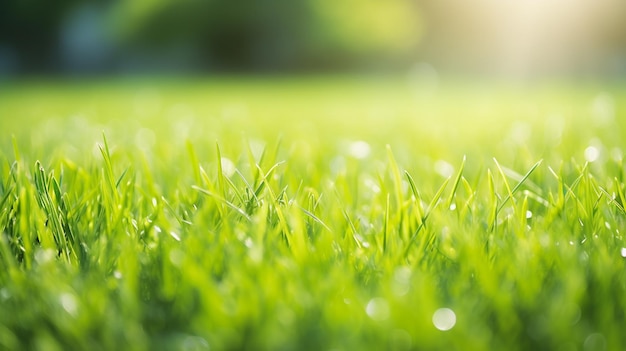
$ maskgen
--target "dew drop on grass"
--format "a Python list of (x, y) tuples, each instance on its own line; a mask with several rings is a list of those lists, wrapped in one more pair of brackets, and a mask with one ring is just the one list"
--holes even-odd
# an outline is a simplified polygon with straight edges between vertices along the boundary
[(54, 259), (56, 255), (54, 250), (50, 249), (38, 249), (35, 253), (35, 261), (39, 264), (44, 264), (53, 260), (55, 260)]
[(626, 248), (621, 248), (620, 253), (622, 257), (626, 258)]
[(435, 327), (439, 330), (443, 331), (447, 331), (451, 329), (455, 326), (456, 322), (456, 315), (452, 309), (446, 308), (441, 308), (436, 310), (432, 317), (432, 321)]
[(442, 176), (442, 177), (447, 178), (452, 176), (454, 172), (454, 167), (449, 163), (445, 161), (441, 160), (437, 160), (434, 165), (434, 168), (435, 172)]
[(223, 175), (227, 177), (230, 177), (235, 173), (236, 169), (235, 164), (229, 159), (225, 157), (221, 157), (221, 166)]
[(390, 314), (390, 310), (389, 305), (385, 299), (380, 297), (378, 297), (370, 300), (366, 306), (366, 312), (368, 316), (372, 319), (376, 321), (383, 321), (389, 318)]
[(142, 128), (137, 131), (135, 138), (135, 143), (140, 149), (147, 150), (151, 149), (155, 145), (156, 141), (156, 136), (154, 132), (150, 129), (146, 128)]
[(7, 288), (3, 288), (1, 289), (0, 290), (0, 298), (3, 302), (4, 301), (8, 300), (11, 296), (11, 295)]
[(527, 212), (526, 210), (526, 219), (528, 219), (532, 218), (533, 214), (532, 212), (528, 210)]
[(455, 203), (452, 203), (449, 208), (449, 210), (453, 211), (456, 210), (457, 206)]
[(180, 237), (176, 232), (172, 231), (171, 230), (170, 235), (177, 241), (181, 241), (181, 238)]
[(123, 276), (121, 272), (116, 270), (113, 274), (116, 279), (121, 279)]
[(182, 343), (182, 349), (187, 350), (210, 350), (210, 346), (206, 339), (203, 338), (198, 336), (186, 336)]
[(174, 249), (170, 251), (169, 255), (169, 259), (172, 264), (177, 267), (180, 267), (182, 263), (184, 258), (184, 254), (181, 250), (175, 249)]
[(68, 313), (73, 316), (75, 316), (78, 308), (76, 300), (72, 294), (68, 293), (65, 293), (60, 296), (60, 302), (63, 309)]
[(612, 159), (616, 162), (621, 163), (623, 160), (623, 154), (621, 149), (616, 147), (614, 148), (612, 148), (610, 154)]
[(372, 192), (377, 194), (380, 193), (381, 190), (377, 183), (371, 178), (370, 179), (369, 177), (364, 180), (364, 184), (366, 188), (370, 189)]
[(399, 296), (403, 296), (407, 294), (410, 289), (411, 277), (412, 273), (410, 268), (402, 266), (404, 267), (399, 267), (394, 271), (393, 278), (391, 285), (391, 289), (394, 295)]
[(367, 142), (363, 141), (356, 141), (351, 143), (348, 147), (348, 151), (349, 155), (357, 159), (363, 159), (369, 156), (370, 154), (371, 148), (369, 144)]
[(597, 95), (592, 102), (591, 107), (591, 111), (594, 123), (601, 126), (610, 124), (614, 120), (615, 116), (615, 103), (613, 97), (607, 93), (603, 92)]
[(589, 162), (594, 162), (598, 159), (600, 155), (600, 151), (597, 147), (593, 146), (590, 146), (585, 149), (584, 154), (585, 159)]
[(606, 349), (606, 340), (604, 336), (600, 333), (591, 333), (585, 340), (583, 345), (583, 349), (586, 351), (601, 351)]

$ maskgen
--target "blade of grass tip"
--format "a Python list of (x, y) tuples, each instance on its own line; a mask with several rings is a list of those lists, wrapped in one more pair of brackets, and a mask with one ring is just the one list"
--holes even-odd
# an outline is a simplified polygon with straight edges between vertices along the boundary
[(422, 201), (421, 196), (418, 190), (412, 177), (409, 172), (405, 170), (405, 175), (408, 180), (411, 189), (416, 201), (415, 201), (418, 212), (418, 216), (421, 222), (421, 220), (424, 216), (424, 210), (422, 206)]
[(585, 173), (581, 173), (572, 183), (571, 185), (566, 185), (568, 184), (564, 183), (563, 184), (566, 190), (566, 194), (565, 195), (564, 200), (568, 200), (571, 197), (579, 201), (579, 200), (574, 191), (575, 188), (577, 188), (581, 181), (584, 177)]
[(195, 150), (192, 143), (188, 140), (187, 140), (186, 144), (187, 150), (190, 160), (196, 184), (200, 184), (201, 180), (199, 165), (200, 165)]
[(224, 179), (229, 187), (232, 189), (235, 194), (236, 198), (238, 198), (241, 203), (244, 203), (245, 201), (241, 192), (231, 179), (227, 177), (224, 177)]
[[(540, 160), (534, 164), (530, 169), (515, 186), (512, 190), (509, 189), (508, 184), (505, 180), (505, 183), (509, 192), (509, 193), (505, 199), (503, 200), (498, 209), (498, 213), (499, 212), (509, 199), (513, 199), (514, 202), (513, 196), (535, 170), (543, 161), (544, 160)], [(499, 166), (496, 160), (496, 164)], [(515, 211), (515, 207), (514, 205), (514, 209)], [(502, 175), (504, 176), (503, 172)], [(494, 160), (495, 162), (495, 157)]]
[(449, 209), (452, 204), (453, 201), (458, 187), (462, 177), (466, 160), (466, 156), (464, 154), (462, 162), (454, 182), (453, 185), (452, 190), (450, 194), (446, 203), (446, 208), (448, 208)]
[(506, 203), (509, 199), (512, 199), (512, 206), (515, 214), (517, 211), (515, 204), (515, 200), (513, 197), (513, 193), (509, 184), (506, 176), (502, 168), (496, 158), (494, 156), (493, 160), (499, 172), (505, 186), (506, 192), (507, 190), (507, 195), (498, 208), (495, 214), (499, 213), (501, 209)]
[(247, 198), (243, 202), (245, 203), (246, 213), (251, 214), (255, 207), (255, 206), (259, 205), (259, 200), (250, 184), (246, 179), (244, 175), (237, 169), (235, 169), (235, 173), (238, 174), (244, 183), (246, 187), (245, 191), (247, 196)]
[[(518, 183), (523, 181), (523, 176), (517, 172), (509, 168), (502, 166), (502, 168), (507, 177), (514, 180), (518, 182)], [(524, 183), (527, 189), (534, 192), (539, 195), (543, 193), (543, 190), (536, 184), (529, 179), (524, 179)]]
[(5, 206), (8, 201), (8, 200), (13, 193), (15, 186), (12, 184), (6, 188), (4, 193), (2, 199), (0, 199), (0, 212), (4, 210)]
[(403, 199), (402, 192), (402, 181), (397, 163), (394, 156), (390, 146), (387, 143), (386, 147), (388, 160), (394, 181), (394, 189), (395, 193), (397, 210), (401, 212)]
[(319, 224), (328, 231), (328, 232), (333, 233), (331, 229), (319, 218), (313, 214), (313, 213), (302, 207), (298, 205), (296, 205), (302, 212), (311, 218), (316, 222)]
[(449, 182), (452, 177), (448, 177), (441, 185), (436, 193), (431, 200), (427, 208), (423, 217), (422, 221), (408, 242), (404, 252), (404, 257), (406, 258), (411, 247), (414, 242), (419, 234), (419, 233), (425, 226), (428, 218), (432, 212), (437, 206), (441, 197)]
[(491, 196), (491, 211), (488, 219), (489, 227), (489, 231), (493, 231), (497, 223), (498, 201), (499, 197), (495, 189), (495, 183), (493, 175), (491, 169), (487, 169), (487, 173), (488, 185)]
[(251, 189), (255, 188), (258, 186), (260, 179), (260, 174), (256, 166), (257, 164), (260, 165), (262, 164), (265, 157), (266, 152), (266, 148), (264, 145), (262, 150), (258, 161), (255, 159), (251, 144), (247, 139), (246, 144), (248, 156), (249, 166), (252, 174), (253, 180), (253, 186)]
[[(208, 190), (199, 187), (192, 184), (193, 189), (203, 194), (211, 197), (234, 210), (242, 216), (249, 221), (251, 220), (250, 216), (242, 209), (237, 206), (231, 202), (225, 199), (217, 194), (215, 194)], [(171, 211), (174, 216), (182, 223), (191, 224), (190, 222), (180, 219), (175, 213), (174, 209), (167, 203), (163, 197), (164, 202)]]
[(12, 141), (14, 154), (15, 160), (19, 162), (21, 159), (18, 144), (15, 135), (12, 135)]
[[(284, 237), (287, 242), (288, 246), (290, 246), (290, 237), (289, 239), (290, 232), (287, 223), (286, 219), (274, 193), (268, 183), (268, 185), (265, 187), (269, 193), (271, 201), (275, 208), (277, 215), (279, 219), (280, 226)], [(263, 171), (259, 165), (256, 165), (259, 172), (261, 176), (264, 180), (263, 183), (266, 183), (267, 175)], [(275, 169), (276, 164), (271, 170)]]
[(122, 173), (115, 183), (115, 187), (118, 188), (121, 182), (127, 173), (130, 168), (131, 167), (127, 167)]
[[(359, 239), (358, 236), (358, 232), (345, 207), (341, 199), (341, 196), (337, 188), (335, 188), (335, 194), (343, 215), (349, 226), (352, 232), (352, 237), (354, 241), (358, 248), (362, 248), (362, 244)], [(345, 236), (344, 234), (344, 238), (345, 240)]]
[(105, 177), (107, 184), (111, 191), (115, 200), (117, 200), (119, 196), (116, 185), (116, 182), (114, 178), (113, 171), (112, 162), (110, 156), (110, 151), (106, 137), (103, 131), (102, 135), (104, 143), (104, 145), (98, 145), (98, 149), (99, 148), (104, 160), (105, 164), (104, 173), (105, 171)]
[(469, 210), (471, 209), (471, 205), (473, 201), (475, 198), (475, 193), (471, 186), (464, 176), (462, 176), (461, 179), (465, 191), (468, 195), (468, 197), (463, 208), (465, 212), (465, 210)]
[(222, 166), (222, 161), (220, 148), (218, 142), (216, 142), (217, 164), (217, 169), (218, 187), (218, 191), (223, 198), (226, 198), (226, 191), (224, 182), (224, 178)]
[(383, 253), (387, 253), (388, 230), (389, 226), (390, 204), (390, 195), (391, 194), (387, 193), (386, 200), (385, 213), (383, 231), (383, 242), (382, 249)]
[(614, 185), (616, 189), (616, 191), (622, 206), (626, 203), (626, 198), (625, 200), (624, 192), (622, 188), (621, 184), (617, 177), (614, 177)]
[(626, 212), (623, 206), (617, 201), (616, 202), (616, 197), (610, 194), (607, 190), (600, 186), (597, 187), (600, 191), (600, 197), (605, 196), (610, 204), (613, 204), (622, 214), (626, 214)]
[(259, 165), (255, 165), (258, 169), (261, 176), (261, 181), (258, 186), (254, 193), (257, 198), (259, 197), (261, 192), (265, 186), (267, 182), (269, 176), (275, 171), (277, 167), (285, 163), (285, 161), (280, 161), (272, 166), (267, 173), (264, 174), (261, 169)]

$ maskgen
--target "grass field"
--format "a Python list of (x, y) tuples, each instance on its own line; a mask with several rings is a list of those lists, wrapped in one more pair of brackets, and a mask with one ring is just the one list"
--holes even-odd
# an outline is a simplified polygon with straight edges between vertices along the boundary
[(626, 91), (623, 87), (566, 84), (537, 87), (455, 84), (441, 86), (436, 92), (398, 78), (348, 77), (258, 78), (9, 82), (0, 87), (0, 349), (73, 350), (626, 350), (626, 227), (624, 166)]

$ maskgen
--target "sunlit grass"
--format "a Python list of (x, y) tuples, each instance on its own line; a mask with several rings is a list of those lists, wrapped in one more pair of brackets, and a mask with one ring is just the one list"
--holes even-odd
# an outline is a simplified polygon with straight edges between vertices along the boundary
[(513, 350), (518, 349), (616, 350), (625, 348), (626, 291), (623, 138), (624, 91), (617, 86), (606, 90), (560, 86), (538, 89), (448, 86), (433, 90), (403, 80), (363, 78), (241, 79), (209, 81), (34, 82), (3, 86), (0, 92), (0, 347), (10, 349), (218, 349), (395, 349)]

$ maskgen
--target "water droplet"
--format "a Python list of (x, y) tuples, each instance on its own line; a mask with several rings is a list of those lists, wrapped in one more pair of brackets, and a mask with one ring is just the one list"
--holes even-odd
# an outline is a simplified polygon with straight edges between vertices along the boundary
[(441, 308), (436, 310), (432, 318), (433, 323), (436, 328), (442, 331), (447, 331), (451, 329), (455, 326), (456, 322), (456, 315), (452, 309), (446, 308)]
[(364, 183), (365, 187), (369, 188), (373, 193), (380, 193), (381, 190), (377, 183), (372, 179), (370, 178), (366, 178), (364, 181)]
[(38, 264), (44, 264), (51, 261), (55, 258), (56, 255), (54, 250), (50, 249), (38, 249), (35, 253), (35, 259)]
[(61, 305), (66, 312), (73, 316), (75, 316), (78, 308), (76, 300), (72, 294), (68, 293), (65, 293), (60, 296), (60, 301)]
[(155, 145), (156, 141), (156, 136), (154, 132), (150, 129), (146, 128), (142, 128), (137, 131), (135, 138), (135, 143), (140, 149), (147, 150), (151, 149)]
[(583, 349), (586, 350), (600, 351), (606, 349), (606, 340), (602, 334), (598, 333), (591, 333), (585, 340), (583, 345)]
[(176, 249), (174, 249), (170, 251), (169, 255), (169, 259), (172, 264), (177, 267), (180, 267), (183, 261), (184, 255), (183, 251)]
[(387, 302), (384, 298), (377, 297), (370, 300), (366, 307), (366, 312), (368, 316), (374, 320), (379, 321), (383, 321), (389, 318), (390, 314), (390, 310), (389, 306)]
[(594, 162), (598, 159), (600, 155), (600, 151), (597, 147), (593, 146), (590, 146), (585, 149), (584, 154), (585, 159), (589, 162)]
[(180, 237), (176, 232), (172, 231), (171, 230), (170, 235), (177, 241), (181, 241), (181, 238)]
[(371, 149), (370, 145), (367, 142), (363, 141), (357, 141), (350, 143), (350, 144), (348, 148), (348, 153), (353, 157), (357, 159), (363, 159), (369, 156)]
[(620, 253), (622, 257), (626, 258), (626, 248), (621, 248), (621, 249)]
[(509, 138), (518, 144), (526, 144), (531, 136), (532, 134), (532, 130), (529, 124), (525, 122), (519, 121), (515, 121), (510, 131)]
[(457, 210), (456, 209), (457, 207), (455, 203), (452, 203), (449, 208), (451, 211)]
[(11, 294), (7, 288), (4, 288), (0, 289), (0, 300), (1, 298), (3, 302), (4, 301), (8, 300), (11, 296)]
[(391, 289), (395, 296), (404, 296), (409, 292), (410, 288), (411, 277), (412, 273), (410, 268), (402, 266), (404, 267), (398, 267), (394, 272), (393, 279), (391, 283)]
[(244, 244), (247, 248), (251, 248), (255, 245), (254, 244), (253, 240), (249, 237), (248, 237), (244, 240)]
[(221, 166), (223, 175), (227, 177), (230, 177), (235, 173), (236, 169), (235, 164), (229, 159), (225, 157), (221, 157)]
[(621, 149), (617, 147), (613, 147), (615, 148), (612, 148), (610, 153), (613, 160), (620, 163), (623, 161), (623, 154)]
[(121, 272), (116, 270), (113, 274), (116, 279), (121, 279), (123, 276)]
[(615, 105), (614, 100), (611, 95), (603, 92), (596, 96), (593, 101), (591, 107), (591, 111), (594, 121), (596, 125), (608, 125), (614, 120), (615, 116)]
[(453, 175), (454, 171), (454, 167), (449, 163), (443, 160), (437, 160), (434, 165), (434, 169), (436, 173), (437, 173), (445, 178), (447, 178)]
[(526, 219), (528, 219), (532, 218), (533, 214), (532, 212), (528, 210), (527, 212), (526, 210)]

